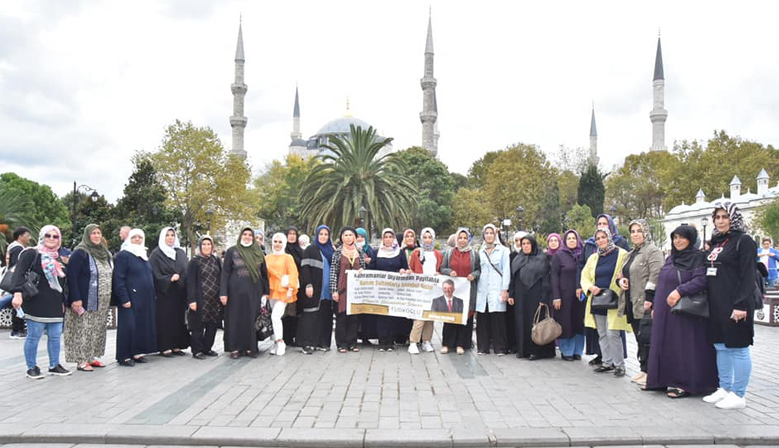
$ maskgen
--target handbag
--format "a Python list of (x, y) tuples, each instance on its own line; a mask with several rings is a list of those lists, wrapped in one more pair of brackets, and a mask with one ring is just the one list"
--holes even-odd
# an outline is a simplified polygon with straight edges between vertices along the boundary
[(602, 288), (599, 293), (592, 296), (591, 310), (603, 310), (618, 309), (618, 297), (616, 293), (609, 288)]
[(0, 291), (9, 292), (13, 284), (13, 277), (15, 266), (14, 267), (8, 268), (5, 272), (0, 280)]
[[(21, 288), (21, 292), (24, 299), (29, 299), (35, 296), (39, 293), (38, 284), (41, 276), (32, 270), (32, 268), (36, 263), (40, 263), (39, 259), (40, 255), (36, 255), (35, 259), (30, 265), (24, 275), (24, 281)], [(13, 278), (15, 274), (16, 265), (7, 271), (0, 282), (0, 290), (10, 292), (10, 290), (13, 286)]]
[[(561, 335), (563, 330), (560, 324), (551, 317), (548, 305), (544, 303), (540, 303), (536, 311), (531, 332), (531, 339), (536, 345), (543, 346), (551, 343)], [(546, 318), (540, 321), (540, 314), (542, 309), (546, 309)]]
[[(708, 318), (710, 317), (707, 296), (705, 290), (688, 296), (682, 296), (671, 309), (671, 314), (681, 315), (685, 315), (693, 317)], [(679, 272), (677, 269), (677, 277), (679, 281), (681, 285), (681, 277)]]
[(273, 324), (271, 318), (272, 309), (271, 308), (270, 300), (268, 300), (265, 305), (261, 305), (260, 312), (255, 320), (255, 327), (257, 339), (260, 341), (264, 340), (273, 335)]

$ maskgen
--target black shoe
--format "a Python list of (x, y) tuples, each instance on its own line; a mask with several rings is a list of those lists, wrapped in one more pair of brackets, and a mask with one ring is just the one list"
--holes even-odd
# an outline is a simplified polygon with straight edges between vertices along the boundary
[(122, 366), (129, 367), (134, 367), (136, 362), (132, 359), (128, 359), (126, 360), (122, 360), (118, 361), (118, 364)]
[(43, 379), (44, 377), (39, 368), (39, 367), (35, 366), (34, 368), (27, 370), (26, 375), (27, 378), (34, 379)]
[(230, 353), (230, 358), (233, 359), (237, 359), (241, 356), (239, 352), (235, 351)]
[(597, 356), (597, 357), (589, 361), (589, 365), (593, 366), (602, 364), (602, 358), (601, 356)]
[(574, 357), (573, 356), (569, 356), (561, 355), (561, 359), (565, 361), (574, 361)]
[(317, 349), (316, 350), (324, 352), (328, 352), (330, 351), (330, 347), (319, 346), (315, 348)]
[(530, 361), (534, 361), (539, 359), (541, 358), (534, 354), (530, 354), (528, 357), (529, 362)]
[(20, 331), (12, 331), (10, 335), (11, 340), (12, 339), (24, 339), (27, 337), (27, 333), (24, 329)]
[(186, 354), (185, 352), (181, 350), (176, 350), (178, 351), (172, 351), (171, 353), (176, 356), (185, 356)]
[(218, 353), (213, 350), (209, 350), (208, 352), (205, 352), (205, 355), (211, 357), (218, 357), (219, 355)]
[(143, 364), (144, 363), (148, 363), (148, 361), (145, 357), (141, 356), (140, 357), (134, 358), (133, 359), (134, 362), (137, 363)]
[(259, 357), (259, 352), (255, 352), (249, 351), (245, 355), (251, 358), (255, 359)]
[(197, 353), (192, 355), (194, 359), (202, 360), (206, 359), (206, 355), (205, 354), (201, 352), (202, 353)]
[(625, 372), (625, 368), (623, 367), (617, 367), (614, 371), (614, 376), (617, 377), (624, 377), (626, 373)]
[(606, 366), (602, 365), (594, 369), (594, 372), (598, 373), (602, 373), (611, 371), (615, 370), (613, 366)]
[(72, 371), (69, 371), (59, 364), (54, 367), (49, 369), (48, 372), (49, 375), (62, 376), (67, 376), (72, 374)]
[(573, 355), (573, 357), (572, 357), (574, 361), (579, 361), (583, 358), (582, 357), (581, 355)]
[(307, 346), (303, 347), (302, 346), (301, 353), (302, 353), (306, 355), (312, 355), (314, 351), (313, 347)]

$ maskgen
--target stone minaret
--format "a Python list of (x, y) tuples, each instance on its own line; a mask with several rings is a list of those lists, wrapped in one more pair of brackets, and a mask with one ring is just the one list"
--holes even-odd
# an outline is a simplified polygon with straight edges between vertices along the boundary
[(235, 58), (235, 79), (231, 87), (234, 99), (233, 114), (230, 118), (230, 122), (232, 129), (232, 147), (230, 154), (240, 157), (245, 160), (247, 154), (244, 148), (244, 131), (247, 123), (247, 119), (244, 115), (244, 97), (249, 87), (244, 83), (244, 65), (245, 61), (242, 34), (242, 26), (239, 21), (239, 30)]
[(653, 81), (653, 108), (650, 114), (650, 120), (652, 123), (652, 145), (650, 150), (666, 150), (665, 141), (665, 123), (668, 114), (664, 107), (664, 72), (663, 67), (660, 37), (658, 36), (656, 56)]
[(298, 88), (296, 87), (293, 115), (293, 129), (291, 135), (291, 140), (301, 139), (302, 135), (300, 131), (300, 110), (299, 101)]
[(757, 178), (757, 195), (761, 196), (765, 195), (768, 191), (770, 178), (767, 172), (763, 168)]
[(438, 128), (439, 121), (437, 118), (437, 112), (438, 114), (437, 105), (437, 96), (434, 91), (433, 99), (434, 111), (436, 114), (436, 119), (434, 129), (434, 147), (437, 155), (438, 142), (440, 137), (440, 134)]
[(437, 82), (434, 76), (434, 56), (432, 30), (432, 18), (430, 15), (428, 26), (426, 44), (424, 58), (424, 75), (421, 81), (421, 85), (423, 92), (423, 110), (420, 114), (420, 119), (422, 123), (422, 147), (430, 151), (433, 156), (437, 156), (436, 131), (436, 124), (437, 118), (435, 89)]
[(589, 162), (591, 165), (598, 166), (599, 160), (597, 153), (597, 133), (595, 117), (594, 112), (594, 105), (593, 103), (591, 118), (591, 124), (589, 138), (590, 138), (589, 157)]

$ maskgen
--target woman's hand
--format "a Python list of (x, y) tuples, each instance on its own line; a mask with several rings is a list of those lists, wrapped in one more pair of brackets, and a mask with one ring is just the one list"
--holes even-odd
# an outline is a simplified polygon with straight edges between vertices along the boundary
[(734, 309), (730, 318), (737, 322), (741, 320), (745, 320), (747, 316), (747, 311), (737, 310)]
[(122, 306), (125, 308), (131, 308), (131, 302), (129, 301), (125, 303)]
[(17, 309), (22, 306), (23, 301), (23, 297), (21, 293), (17, 292), (13, 294), (12, 304), (13, 308)]
[(576, 289), (576, 296), (578, 300), (581, 296), (583, 290), (581, 288), (577, 288), (579, 289)]
[(307, 287), (306, 285), (305, 293), (308, 298), (312, 298), (314, 293), (314, 289), (312, 285), (308, 285)]
[(173, 274), (171, 277), (171, 281), (173, 282), (177, 282), (180, 278), (179, 274)]
[(562, 301), (561, 299), (554, 299), (553, 302), (553, 306), (555, 310), (559, 310), (561, 309)]
[(503, 290), (502, 292), (501, 290), (501, 302), (506, 303), (508, 300), (508, 294), (507, 290)]
[(451, 277), (457, 277), (457, 275), (456, 271), (452, 270), (449, 275)]
[(619, 285), (622, 290), (628, 290), (629, 288), (629, 280), (626, 278), (620, 278), (618, 282)]
[(291, 299), (293, 295), (293, 290), (292, 288), (288, 288), (287, 293), (286, 295), (287, 299)]
[(674, 290), (668, 295), (667, 300), (667, 304), (671, 307), (675, 306), (681, 297), (678, 291)]
[(645, 300), (644, 305), (644, 310), (647, 311), (651, 309), (653, 305), (652, 302), (646, 302)]
[(332, 295), (334, 301), (337, 302), (339, 301), (339, 296), (338, 292), (334, 292)]
[(593, 295), (597, 295), (601, 292), (601, 288), (598, 287), (593, 285), (593, 286), (590, 287), (589, 290)]
[(76, 301), (75, 301), (71, 304), (71, 308), (74, 313), (78, 313), (78, 311), (82, 306), (82, 301), (80, 300)]
[(475, 278), (474, 276), (469, 274), (467, 277), (466, 277), (468, 281), (472, 282), (476, 279)]
[(228, 296), (220, 296), (220, 301), (224, 307), (226, 305), (228, 301)]
[(196, 312), (197, 310), (197, 303), (195, 302), (189, 304), (189, 307), (191, 310)]
[(515, 303), (515, 299), (513, 298), (508, 298), (508, 304), (513, 306)]

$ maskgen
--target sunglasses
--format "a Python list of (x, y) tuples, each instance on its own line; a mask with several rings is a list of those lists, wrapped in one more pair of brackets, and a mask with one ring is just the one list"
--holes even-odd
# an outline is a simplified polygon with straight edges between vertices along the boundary
[(60, 238), (59, 235), (53, 234), (55, 235), (49, 234), (45, 234), (44, 237), (47, 238), (51, 239), (55, 239), (55, 240)]

